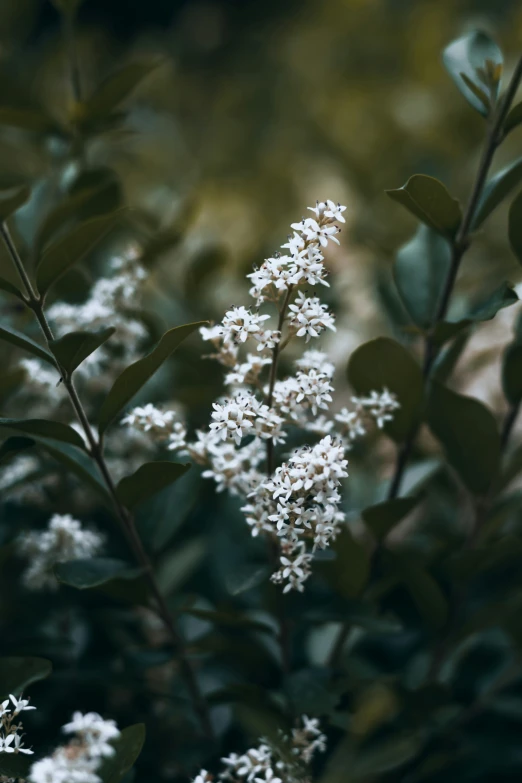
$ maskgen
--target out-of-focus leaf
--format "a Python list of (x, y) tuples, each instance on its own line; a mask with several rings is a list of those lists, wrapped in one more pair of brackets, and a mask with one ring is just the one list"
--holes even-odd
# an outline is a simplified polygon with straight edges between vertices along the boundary
[(30, 187), (26, 185), (23, 185), (19, 187), (0, 191), (0, 222), (4, 222), (23, 205), (29, 200), (31, 193)]
[[(0, 327), (0, 339), (10, 343), (29, 352), (38, 358), (55, 366), (55, 361), (52, 355), (43, 347), (22, 333), (11, 327)], [(60, 377), (57, 374), (57, 383)]]
[(522, 179), (522, 158), (519, 158), (492, 177), (486, 185), (479, 201), (472, 227), (475, 230), (480, 227), (485, 220), (503, 200), (508, 194)]
[(503, 282), (488, 296), (473, 307), (467, 317), (455, 322), (444, 322), (437, 324), (433, 336), (436, 344), (441, 345), (448, 340), (452, 338), (474, 323), (486, 321), (493, 319), (500, 310), (510, 306), (518, 301), (518, 296), (509, 282)]
[(0, 657), (0, 701), (7, 697), (11, 694), (18, 695), (21, 693), (31, 684), (46, 678), (50, 676), (52, 669), (52, 665), (50, 661), (46, 659), (38, 657)]
[(362, 513), (362, 518), (378, 540), (382, 540), (398, 522), (408, 515), (413, 508), (418, 504), (420, 498), (404, 497), (383, 502), (365, 509)]
[(448, 72), (460, 91), (472, 106), (486, 117), (489, 112), (488, 106), (484, 104), (483, 97), (479, 94), (485, 92), (484, 75), (489, 73), (498, 77), (490, 80), (490, 84), (494, 89), (494, 97), (498, 95), (503, 62), (502, 52), (495, 42), (487, 35), (480, 31), (475, 31), (450, 43), (443, 52), (443, 62)]
[(460, 206), (457, 200), (453, 199), (444, 185), (436, 179), (426, 175), (418, 174), (412, 176), (402, 188), (385, 191), (388, 196), (401, 204), (420, 220), (438, 233), (452, 238), (458, 230), (462, 217)]
[(163, 594), (167, 596), (176, 591), (191, 575), (200, 565), (207, 554), (208, 541), (201, 536), (190, 540), (168, 552), (164, 556), (159, 562), (156, 575), (158, 584)]
[(67, 234), (57, 240), (46, 249), (39, 262), (36, 277), (38, 289), (41, 294), (45, 294), (54, 283), (69, 269), (92, 251), (97, 244), (105, 237), (114, 225), (117, 213), (94, 218), (76, 227)]
[(504, 353), (502, 369), (502, 382), (503, 390), (507, 400), (512, 404), (518, 404), (522, 398), (522, 343), (513, 343), (507, 347)]
[(351, 356), (348, 365), (348, 380), (358, 394), (367, 394), (373, 390), (381, 391), (386, 388), (395, 394), (401, 407), (394, 414), (393, 421), (385, 424), (385, 430), (395, 441), (402, 441), (407, 437), (420, 414), (423, 392), (423, 383), (421, 369), (405, 348), (391, 338), (377, 338), (360, 346)]
[(277, 748), (282, 752), (284, 758), (285, 749), (281, 747), (281, 737), (288, 734), (291, 727), (288, 720), (281, 712), (274, 709), (270, 709), (264, 705), (254, 707), (244, 704), (238, 704), (234, 710), (237, 716), (239, 722), (250, 735), (254, 737), (265, 737)]
[(245, 615), (233, 612), (220, 611), (192, 608), (187, 610), (183, 613), (205, 620), (220, 627), (231, 629), (239, 629), (256, 631), (273, 634), (273, 628), (269, 625), (260, 621), (254, 620)]
[(52, 119), (44, 113), (37, 110), (2, 106), (0, 109), (0, 125), (26, 130), (37, 133), (50, 133), (59, 130)]
[(159, 60), (149, 61), (151, 60), (131, 63), (106, 78), (99, 86), (92, 96), (81, 106), (80, 125), (89, 127), (104, 119), (137, 88), (141, 81), (161, 64)]
[(405, 497), (409, 495), (415, 495), (437, 474), (441, 467), (441, 460), (437, 458), (429, 458), (413, 464), (406, 469), (401, 487), (401, 497)]
[(522, 263), (522, 190), (515, 198), (510, 206), (508, 224), (508, 235), (511, 248), (520, 263)]
[(112, 502), (100, 475), (92, 460), (82, 451), (71, 445), (57, 441), (53, 439), (35, 436), (36, 442), (56, 460), (64, 465), (82, 481), (88, 484), (96, 490), (98, 494), (102, 497), (106, 504), (112, 507)]
[(350, 731), (359, 738), (363, 738), (374, 732), (377, 728), (391, 719), (397, 714), (399, 707), (397, 695), (392, 688), (382, 683), (377, 682), (371, 684), (358, 694), (355, 707), (350, 725)]
[(97, 332), (89, 332), (85, 331), (71, 332), (56, 340), (50, 342), (49, 347), (62, 368), (63, 368), (70, 374), (91, 354), (111, 337), (116, 331), (114, 327), (109, 327)]
[(188, 336), (196, 329), (207, 322), (198, 322), (173, 328), (166, 332), (152, 351), (146, 356), (126, 368), (115, 381), (102, 405), (99, 417), (99, 430), (102, 434), (133, 397)]
[(85, 445), (83, 440), (79, 434), (71, 427), (61, 422), (50, 421), (42, 419), (18, 419), (0, 418), (0, 428), (5, 428), (14, 430), (24, 432), (30, 435), (37, 435), (46, 438), (52, 438), (58, 441), (71, 444), (81, 449), (85, 449)]
[(302, 669), (291, 674), (287, 680), (285, 689), (288, 693), (290, 701), (298, 714), (311, 714), (318, 716), (330, 714), (335, 708), (339, 699), (339, 693), (334, 691), (329, 685), (329, 671), (317, 667)]
[(182, 464), (165, 461), (159, 461), (142, 464), (135, 473), (120, 480), (117, 487), (117, 493), (120, 500), (125, 506), (131, 509), (147, 500), (153, 495), (168, 486), (182, 476), (189, 468), (190, 464)]
[(509, 112), (504, 123), (503, 130), (504, 128), (504, 134), (508, 135), (507, 134), (516, 127), (522, 123), (522, 102), (512, 107)]
[(51, 0), (52, 4), (56, 7), (57, 10), (64, 14), (73, 15), (77, 10), (83, 2), (85, 0)]
[(4, 776), (8, 779), (28, 779), (29, 771), (33, 763), (32, 757), (30, 756), (19, 754), (8, 754), (3, 751), (0, 755), (0, 775)]
[(495, 419), (489, 410), (477, 400), (456, 393), (446, 388), (435, 380), (431, 387), (428, 404), (428, 423), (433, 433), (442, 442), (449, 461), (469, 489), (474, 493), (479, 495), (486, 494), (498, 470), (500, 459), (500, 438)]
[(325, 772), (320, 779), (320, 783), (357, 783), (364, 781), (375, 780), (377, 776), (400, 768), (416, 757), (422, 748), (422, 742), (419, 736), (413, 733), (400, 733), (368, 744), (362, 749), (358, 749), (351, 738), (347, 738), (338, 745), (329, 761)]
[(468, 342), (470, 335), (470, 329), (464, 329), (456, 338), (453, 342), (440, 353), (435, 362), (433, 370), (433, 375), (439, 382), (444, 383), (451, 377), (460, 358)]
[(127, 563), (118, 559), (97, 557), (71, 560), (54, 565), (54, 573), (59, 582), (82, 590), (97, 587), (115, 579), (133, 580), (141, 574), (141, 569), (132, 567)]
[(428, 328), (433, 323), (451, 263), (451, 248), (446, 239), (425, 225), (421, 225), (412, 239), (398, 250), (394, 267), (394, 278), (402, 303), (416, 325), (422, 328)]
[(0, 276), (0, 289), (15, 296), (20, 300), (25, 301), (25, 300), (21, 292), (16, 286), (6, 279)]
[(448, 615), (448, 604), (443, 592), (434, 577), (413, 558), (408, 555), (396, 551), (387, 553), (387, 562), (391, 565), (391, 569), (399, 581), (407, 587), (413, 601), (416, 605), (420, 614), (427, 625), (433, 629), (440, 630), (446, 623)]
[(500, 475), (498, 481), (495, 482), (495, 488), (499, 492), (511, 483), (511, 482), (522, 470), (522, 444), (513, 450), (507, 457), (506, 462)]
[(188, 518), (191, 510), (198, 500), (199, 478), (197, 471), (187, 471), (175, 484), (160, 492), (142, 509), (138, 513), (136, 521), (141, 536), (146, 545), (155, 552), (161, 552)]
[(352, 598), (358, 595), (365, 586), (369, 576), (370, 556), (367, 547), (353, 536), (349, 529), (345, 527), (332, 546), (336, 555), (335, 559), (316, 563), (316, 569), (343, 598)]
[(96, 772), (104, 783), (120, 783), (132, 767), (141, 753), (145, 740), (146, 732), (145, 725), (140, 723), (133, 725), (122, 730), (120, 736), (111, 743), (115, 751), (114, 755), (105, 758), (100, 769)]
[(3, 442), (0, 447), (0, 464), (7, 461), (12, 457), (23, 451), (33, 447), (35, 443), (35, 441), (29, 438), (12, 436)]
[(226, 582), (227, 591), (232, 595), (238, 595), (259, 586), (269, 578), (269, 569), (265, 566), (257, 566), (253, 564), (245, 564), (242, 566), (236, 567), (227, 575)]

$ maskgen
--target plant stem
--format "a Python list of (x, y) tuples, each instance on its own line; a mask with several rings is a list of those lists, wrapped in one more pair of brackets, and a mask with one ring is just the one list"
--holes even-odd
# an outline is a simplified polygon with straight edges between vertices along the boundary
[[(105, 459), (101, 442), (94, 433), (76, 389), (71, 375), (56, 361), (56, 368), (60, 374), (76, 416), (82, 427), (89, 446), (89, 454), (98, 467), (113, 503), (115, 514), (137, 561), (142, 567), (157, 608), (158, 613), (169, 633), (174, 647), (179, 657), (181, 670), (202, 728), (208, 739), (214, 741), (214, 734), (209, 714), (208, 706), (199, 687), (194, 669), (188, 657), (184, 642), (176, 626), (154, 575), (152, 564), (144, 548), (135, 525), (134, 518), (119, 500), (116, 487)], [(35, 315), (48, 346), (54, 337), (44, 311), (44, 301), (35, 290), (21, 260), (5, 221), (0, 226), (0, 231), (14, 265), (18, 272), (26, 291), (28, 305)]]
[[(462, 259), (470, 244), (475, 216), (495, 152), (503, 137), (502, 126), (514, 98), (522, 76), (522, 57), (518, 62), (505, 94), (498, 102), (496, 113), (492, 116), (472, 189), (461, 223), (452, 244), (452, 251), (450, 267), (432, 327), (426, 338), (422, 373), (425, 389), (437, 354), (434, 332), (437, 325), (443, 321), (446, 315), (455, 283)], [(399, 495), (404, 472), (410, 458), (421, 423), (417, 421), (398, 453), (394, 473), (388, 492), (388, 499), (393, 499)]]

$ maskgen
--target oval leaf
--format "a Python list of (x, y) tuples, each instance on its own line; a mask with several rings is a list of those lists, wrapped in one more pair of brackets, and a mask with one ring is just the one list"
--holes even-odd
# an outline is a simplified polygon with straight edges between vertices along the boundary
[[(502, 52), (493, 40), (483, 32), (475, 31), (450, 43), (443, 52), (443, 62), (449, 74), (460, 91), (472, 106), (486, 117), (489, 112), (489, 94), (497, 97), (499, 88), (503, 61)], [(483, 95), (487, 98), (485, 104)]]
[(35, 441), (56, 460), (62, 464), (82, 481), (94, 488), (103, 499), (106, 504), (112, 508), (112, 501), (107, 491), (106, 487), (98, 470), (91, 458), (87, 456), (83, 450), (80, 450), (69, 444), (52, 439), (39, 436), (35, 436)]
[(46, 659), (37, 657), (0, 657), (0, 700), (2, 700), (10, 694), (19, 695), (31, 684), (46, 678), (50, 676), (52, 669), (52, 665), (50, 661)]
[[(53, 356), (40, 345), (14, 328), (0, 327), (0, 339), (10, 343), (29, 352), (39, 358), (51, 364), (55, 367), (56, 365)], [(59, 379), (57, 374), (57, 383)]]
[(362, 513), (362, 517), (365, 523), (378, 540), (382, 540), (398, 522), (400, 522), (419, 502), (419, 498), (405, 497), (383, 502), (365, 509)]
[(50, 341), (49, 346), (52, 352), (62, 368), (63, 368), (70, 374), (91, 354), (111, 337), (116, 330), (113, 326), (97, 332), (88, 332), (84, 331), (72, 332), (57, 340)]
[(81, 436), (71, 427), (63, 423), (41, 419), (18, 419), (0, 418), (0, 427), (21, 431), (33, 435), (41, 436), (45, 438), (52, 438), (58, 441), (71, 444), (81, 449), (85, 449), (85, 444)]
[(401, 204), (420, 220), (440, 234), (445, 235), (451, 238), (455, 235), (459, 227), (462, 217), (460, 206), (457, 200), (453, 199), (444, 185), (437, 179), (426, 175), (418, 174), (412, 176), (402, 188), (386, 191), (388, 196)]
[(500, 461), (500, 438), (495, 419), (489, 410), (477, 400), (455, 393), (434, 380), (431, 388), (428, 405), (428, 423), (433, 433), (441, 442), (446, 452), (448, 460), (470, 491), (478, 495), (486, 494), (498, 470)]
[(508, 194), (522, 179), (522, 158), (519, 158), (492, 177), (485, 187), (478, 204), (477, 210), (473, 221), (472, 228), (477, 229), (502, 201)]
[(190, 468), (189, 464), (182, 464), (165, 461), (145, 463), (133, 475), (122, 478), (118, 484), (117, 489), (118, 498), (127, 508), (131, 509), (147, 500), (155, 494), (177, 480)]
[(104, 783), (118, 783), (122, 780), (132, 767), (140, 754), (145, 740), (146, 732), (144, 724), (136, 724), (122, 730), (119, 738), (118, 738), (111, 743), (115, 750), (114, 754), (103, 761), (101, 768), (96, 772)]
[(445, 239), (425, 225), (421, 225), (413, 238), (398, 251), (394, 267), (394, 278), (402, 303), (416, 325), (422, 328), (429, 328), (434, 320), (451, 264), (451, 247)]
[(133, 567), (121, 560), (109, 558), (94, 558), (78, 559), (56, 564), (53, 570), (58, 581), (81, 590), (97, 587), (115, 579), (133, 579), (141, 574), (141, 569)]
[(345, 527), (332, 546), (336, 556), (334, 560), (318, 561), (316, 565), (316, 569), (338, 594), (348, 599), (356, 597), (362, 590), (368, 581), (370, 565), (370, 556), (368, 548), (360, 541), (355, 538), (349, 529)]
[(37, 271), (36, 279), (38, 288), (41, 294), (45, 294), (54, 283), (74, 264), (89, 254), (98, 243), (109, 231), (114, 226), (116, 213), (96, 218), (79, 225), (48, 247), (41, 258)]
[(404, 440), (409, 434), (420, 415), (423, 395), (423, 382), (421, 370), (405, 348), (391, 338), (377, 338), (359, 347), (351, 356), (348, 365), (348, 380), (358, 394), (367, 394), (373, 390), (381, 390), (385, 387), (396, 395), (401, 407), (395, 412), (393, 421), (385, 424), (385, 431), (396, 441)]
[(173, 328), (164, 334), (157, 345), (148, 355), (126, 368), (116, 380), (108, 394), (101, 408), (99, 419), (99, 430), (102, 434), (134, 396), (178, 347), (193, 331), (207, 322), (198, 322)]
[(5, 221), (24, 204), (30, 199), (31, 191), (28, 186), (24, 185), (15, 189), (11, 188), (7, 190), (0, 191), (0, 223)]

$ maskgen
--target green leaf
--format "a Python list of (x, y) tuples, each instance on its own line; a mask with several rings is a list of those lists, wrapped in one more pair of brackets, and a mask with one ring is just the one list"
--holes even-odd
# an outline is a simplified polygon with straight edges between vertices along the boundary
[(157, 581), (163, 594), (167, 596), (175, 592), (192, 574), (199, 566), (207, 554), (207, 540), (201, 536), (188, 541), (165, 554), (159, 562), (157, 570)]
[[(55, 361), (52, 355), (43, 347), (22, 333), (11, 327), (0, 327), (0, 339), (10, 343), (29, 352), (38, 358), (47, 362), (55, 367)], [(59, 377), (57, 373), (57, 382), (59, 381)]]
[(405, 348), (391, 338), (377, 338), (360, 346), (351, 356), (348, 365), (348, 380), (358, 395), (368, 394), (372, 390), (380, 391), (385, 387), (395, 394), (401, 407), (395, 412), (393, 421), (385, 424), (385, 430), (395, 441), (402, 441), (407, 437), (420, 416), (423, 394), (423, 382), (421, 369)]
[(0, 191), (0, 222), (4, 222), (23, 205), (29, 200), (31, 193), (31, 189), (25, 185)]
[(26, 130), (38, 133), (49, 133), (59, 130), (51, 118), (44, 113), (40, 111), (32, 109), (23, 109), (5, 106), (0, 108), (0, 125)]
[(165, 461), (158, 461), (142, 464), (135, 473), (120, 480), (117, 487), (117, 494), (122, 504), (131, 509), (147, 500), (155, 494), (171, 484), (183, 475), (190, 468), (190, 464), (182, 464)]
[(398, 251), (394, 267), (394, 278), (402, 303), (415, 324), (422, 328), (429, 328), (434, 320), (451, 264), (451, 247), (445, 239), (425, 225), (421, 225), (413, 238)]
[(517, 186), (522, 179), (522, 158), (519, 158), (492, 177), (486, 185), (479, 201), (472, 226), (473, 230), (478, 229), (486, 219), (510, 192), (513, 188)]
[(148, 355), (126, 368), (116, 380), (102, 405), (99, 418), (99, 430), (102, 434), (135, 395), (187, 337), (196, 329), (207, 322), (198, 322), (173, 328), (166, 332), (155, 347)]
[(50, 661), (46, 659), (38, 657), (0, 657), (0, 701), (6, 698), (11, 693), (17, 696), (23, 692), (29, 685), (46, 678), (50, 676), (52, 669), (52, 665)]
[(503, 131), (506, 136), (509, 132), (522, 123), (522, 102), (512, 107), (509, 112), (504, 122)]
[(403, 497), (383, 502), (365, 509), (362, 513), (362, 517), (365, 523), (373, 533), (378, 540), (385, 538), (392, 528), (406, 516), (419, 503), (419, 498), (407, 497)]
[(253, 564), (245, 564), (239, 567), (235, 567), (226, 577), (226, 587), (228, 592), (234, 596), (239, 595), (264, 583), (269, 577), (270, 572), (267, 566), (257, 566)]
[(7, 461), (12, 457), (23, 451), (33, 447), (35, 443), (33, 439), (13, 436), (5, 440), (0, 447), (0, 464), (1, 464)]
[[(501, 51), (494, 41), (483, 32), (475, 31), (454, 41), (447, 46), (443, 53), (443, 62), (448, 72), (460, 91), (472, 106), (486, 117), (490, 111), (479, 94), (483, 92), (484, 82), (484, 73), (498, 74), (498, 78), (489, 79), (488, 92), (492, 89), (493, 95), (497, 97), (500, 84), (500, 78), (503, 59)], [(470, 82), (474, 85), (475, 89), (471, 87)]]
[(435, 362), (433, 370), (433, 376), (443, 384), (451, 377), (460, 358), (467, 344), (470, 337), (470, 329), (463, 329), (453, 342), (439, 354)]
[(505, 396), (509, 403), (516, 405), (520, 403), (522, 399), (522, 343), (515, 342), (507, 347), (504, 353), (502, 369), (502, 385)]
[(489, 410), (477, 400), (456, 393), (446, 388), (435, 380), (431, 387), (428, 405), (428, 422), (433, 434), (442, 442), (449, 461), (470, 491), (478, 495), (486, 494), (498, 470), (500, 461), (500, 438), (495, 419)]
[(115, 218), (118, 213), (111, 213), (110, 215), (94, 218), (78, 226), (49, 246), (42, 256), (38, 266), (36, 280), (39, 291), (43, 296), (53, 284), (72, 266), (91, 252), (94, 248), (108, 233), (115, 223)]
[(418, 174), (412, 176), (402, 188), (385, 191), (388, 196), (401, 204), (420, 220), (438, 233), (453, 238), (459, 227), (462, 217), (460, 206), (457, 200), (453, 199), (444, 185), (436, 179), (426, 175)]
[(82, 105), (82, 116), (80, 123), (85, 126), (91, 126), (102, 120), (106, 119), (120, 103), (124, 101), (138, 86), (143, 80), (147, 76), (160, 65), (161, 61), (145, 61), (131, 63), (106, 78), (100, 85), (92, 96)]
[(91, 354), (111, 337), (116, 330), (113, 326), (97, 332), (89, 332), (85, 331), (71, 332), (59, 339), (50, 342), (49, 347), (62, 368), (63, 368), (70, 374)]
[(25, 302), (25, 300), (20, 290), (16, 286), (6, 279), (0, 276), (0, 289), (15, 296), (19, 299)]
[(518, 261), (522, 264), (522, 190), (515, 198), (510, 206), (508, 222), (508, 236), (510, 245)]
[(500, 310), (506, 307), (510, 306), (518, 301), (518, 297), (515, 291), (508, 282), (504, 282), (491, 293), (488, 296), (472, 307), (467, 317), (458, 321), (452, 322), (450, 321), (438, 323), (433, 332), (433, 338), (436, 345), (441, 345), (466, 329), (475, 322), (481, 322), (493, 319)]
[(40, 436), (46, 438), (52, 438), (58, 441), (71, 444), (81, 449), (85, 449), (85, 444), (81, 436), (71, 427), (63, 423), (41, 419), (20, 419), (0, 418), (0, 428), (4, 427), (9, 429), (21, 431), (33, 436)]
[(336, 556), (334, 560), (320, 561), (316, 564), (316, 568), (333, 588), (339, 594), (344, 598), (355, 598), (365, 586), (369, 577), (370, 559), (368, 548), (354, 537), (349, 529), (345, 527), (332, 546)]
[(381, 775), (404, 766), (418, 755), (422, 748), (422, 740), (414, 734), (410, 733), (396, 735), (371, 746), (357, 755), (350, 769), (350, 777), (355, 781), (372, 779), (377, 775)]
[(112, 502), (101, 476), (97, 468), (90, 457), (82, 451), (69, 444), (60, 442), (53, 439), (35, 436), (36, 442), (57, 461), (64, 465), (81, 480), (96, 490), (108, 506), (112, 508)]
[(136, 724), (122, 730), (119, 738), (118, 738), (111, 743), (115, 750), (115, 754), (105, 759), (97, 773), (100, 776), (103, 783), (120, 783), (125, 776), (133, 766), (140, 754), (145, 741), (146, 732), (144, 724)]
[(397, 578), (401, 582), (406, 586), (421, 616), (429, 627), (439, 630), (446, 624), (448, 616), (448, 604), (443, 592), (433, 576), (421, 565), (417, 561), (416, 556), (394, 551), (388, 551), (386, 561)]
[(55, 565), (53, 570), (59, 582), (81, 590), (97, 587), (115, 579), (133, 580), (141, 574), (141, 569), (133, 567), (121, 560), (110, 558), (92, 557), (94, 558), (72, 560)]

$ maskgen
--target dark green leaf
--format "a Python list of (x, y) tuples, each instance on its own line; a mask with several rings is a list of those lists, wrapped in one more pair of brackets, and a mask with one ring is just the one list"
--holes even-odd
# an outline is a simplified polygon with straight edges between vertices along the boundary
[(191, 510), (198, 500), (198, 492), (200, 479), (196, 471), (189, 471), (171, 486), (156, 495), (138, 515), (136, 520), (139, 532), (146, 545), (156, 552), (161, 552), (188, 518)]
[(131, 63), (111, 75), (103, 81), (92, 96), (85, 103), (82, 108), (82, 117), (81, 124), (90, 126), (105, 118), (137, 88), (141, 81), (162, 63), (157, 61), (144, 61)]
[(236, 567), (227, 575), (226, 582), (227, 591), (232, 595), (239, 595), (264, 583), (269, 577), (269, 569), (265, 566), (258, 566), (251, 564), (245, 564), (242, 566)]
[(84, 331), (72, 332), (67, 334), (61, 338), (50, 342), (49, 347), (62, 368), (63, 368), (70, 374), (91, 354), (111, 337), (116, 331), (114, 327), (110, 327), (97, 332), (88, 332)]
[(383, 502), (365, 509), (362, 513), (362, 518), (378, 540), (382, 540), (398, 522), (400, 522), (419, 502), (418, 498), (403, 497)]
[(385, 387), (395, 394), (401, 407), (395, 412), (393, 421), (385, 425), (385, 431), (396, 441), (404, 440), (409, 434), (420, 415), (423, 393), (423, 380), (420, 368), (404, 347), (390, 338), (377, 338), (359, 347), (351, 356), (348, 365), (348, 379), (357, 394), (367, 394), (372, 390), (380, 391)]
[(439, 354), (434, 365), (433, 372), (433, 376), (443, 384), (451, 377), (460, 358), (468, 342), (470, 335), (470, 329), (463, 329), (453, 342)]
[(189, 468), (190, 464), (182, 464), (165, 461), (159, 461), (142, 464), (135, 473), (120, 480), (117, 487), (117, 493), (120, 500), (127, 508), (131, 509), (147, 500), (155, 494), (171, 484), (183, 475)]
[(50, 661), (43, 658), (35, 657), (0, 657), (0, 700), (4, 699), (11, 693), (16, 696), (21, 693), (31, 684), (46, 678), (50, 676), (52, 669), (52, 665)]
[(16, 286), (6, 279), (0, 276), (0, 289), (15, 296), (24, 302), (25, 300), (20, 290)]
[(18, 419), (0, 418), (0, 428), (6, 428), (27, 433), (33, 436), (40, 436), (46, 438), (51, 438), (62, 442), (71, 444), (81, 449), (85, 449), (85, 444), (81, 436), (71, 427), (63, 423), (41, 419)]
[(54, 568), (54, 572), (58, 581), (81, 590), (97, 587), (115, 579), (133, 580), (141, 574), (141, 569), (136, 568), (123, 561), (110, 558), (92, 557), (94, 558), (72, 560), (57, 564)]
[(159, 562), (157, 570), (157, 580), (163, 594), (168, 596), (176, 591), (192, 574), (199, 566), (207, 555), (208, 543), (202, 536), (188, 541), (165, 554)]
[(31, 193), (31, 189), (25, 185), (18, 187), (0, 191), (0, 222), (4, 222), (23, 205), (29, 200)]
[(25, 780), (28, 776), (31, 765), (34, 763), (32, 757), (30, 756), (19, 754), (8, 754), (3, 751), (0, 755), (0, 775), (5, 776), (10, 780), (19, 778)]
[(37, 285), (41, 294), (45, 294), (54, 283), (72, 266), (91, 252), (94, 248), (108, 233), (114, 225), (117, 213), (94, 218), (81, 224), (49, 246), (41, 258), (37, 271)]
[(522, 343), (515, 342), (507, 347), (504, 353), (502, 371), (502, 384), (504, 393), (508, 402), (514, 405), (518, 404), (522, 399)]
[(86, 455), (84, 451), (81, 451), (73, 446), (49, 438), (35, 437), (36, 442), (56, 460), (64, 465), (82, 481), (88, 484), (97, 491), (97, 492), (112, 509), (112, 502), (98, 470), (95, 466), (91, 458)]
[(518, 261), (522, 264), (522, 190), (515, 198), (512, 203), (509, 211), (508, 228), (508, 234), (510, 245)]
[[(489, 84), (493, 89), (493, 95), (497, 96), (500, 83), (501, 67), (503, 62), (502, 53), (494, 41), (484, 33), (479, 31), (475, 31), (458, 39), (447, 46), (443, 53), (443, 62), (449, 74), (462, 94), (475, 109), (485, 116), (489, 113), (487, 107), (477, 91), (483, 92), (484, 82), (481, 74), (489, 71), (492, 76), (495, 71), (495, 65), (498, 78), (490, 80)], [(476, 89), (471, 89), (470, 82), (472, 82)], [(491, 65), (488, 70), (488, 60)]]
[(402, 303), (416, 325), (422, 328), (429, 328), (434, 320), (451, 263), (451, 249), (447, 240), (426, 226), (421, 224), (413, 238), (398, 251), (394, 267), (394, 278)]
[(203, 609), (191, 608), (184, 611), (185, 614), (207, 621), (220, 627), (231, 629), (240, 629), (264, 632), (271, 634), (273, 633), (273, 627), (261, 621), (254, 620), (243, 614), (232, 612), (207, 610)]
[(144, 724), (136, 724), (122, 730), (120, 737), (115, 740), (111, 743), (115, 750), (115, 754), (109, 757), (104, 760), (100, 769), (97, 773), (100, 776), (103, 783), (119, 783), (129, 771), (132, 767), (140, 754), (145, 740), (146, 732)]
[(506, 462), (500, 475), (498, 481), (495, 482), (495, 489), (499, 492), (511, 483), (522, 471), (522, 444), (516, 447), (506, 458)]
[[(0, 339), (10, 343), (18, 347), (23, 349), (54, 366), (55, 366), (55, 361), (52, 355), (47, 350), (27, 336), (11, 327), (0, 327)], [(59, 377), (57, 373), (57, 382), (59, 381)]]
[(199, 322), (172, 328), (164, 334), (157, 345), (148, 355), (126, 368), (115, 381), (102, 406), (99, 418), (99, 429), (102, 434), (128, 403), (185, 339), (196, 329), (207, 322)]
[(394, 736), (377, 744), (373, 744), (366, 750), (358, 754), (350, 770), (350, 774), (353, 780), (367, 780), (390, 771), (400, 768), (417, 756), (422, 748), (422, 741), (417, 735), (410, 733)]
[(522, 102), (512, 107), (507, 116), (503, 126), (504, 132), (507, 135), (509, 132), (522, 123)]
[(333, 712), (339, 699), (339, 693), (334, 691), (329, 682), (330, 676), (328, 671), (317, 667), (302, 669), (291, 674), (286, 683), (285, 689), (288, 693), (290, 702), (298, 714), (312, 714), (316, 716), (327, 715)]
[(18, 128), (38, 133), (49, 133), (58, 129), (52, 119), (42, 112), (35, 110), (10, 107), (0, 107), (0, 125)]
[(489, 410), (477, 400), (456, 393), (446, 388), (435, 380), (431, 388), (428, 406), (428, 423), (433, 433), (442, 443), (450, 463), (457, 472), (470, 491), (479, 495), (486, 494), (499, 468), (500, 454), (500, 438), (495, 419)]
[(370, 557), (368, 548), (354, 537), (349, 529), (345, 527), (332, 546), (336, 556), (334, 560), (320, 561), (316, 564), (316, 568), (334, 589), (339, 594), (345, 598), (355, 598), (365, 586), (369, 577)]
[(387, 552), (387, 561), (391, 566), (392, 571), (400, 582), (406, 586), (420, 614), (428, 626), (437, 629), (443, 628), (446, 623), (448, 615), (448, 606), (447, 601), (439, 585), (430, 573), (418, 563), (416, 558), (399, 552)]
[(493, 319), (500, 310), (506, 307), (510, 306), (518, 301), (518, 297), (515, 291), (508, 282), (504, 282), (484, 299), (472, 307), (467, 317), (455, 322), (442, 322), (436, 325), (433, 335), (435, 344), (440, 345), (465, 330), (475, 322), (481, 322)]
[(503, 200), (513, 188), (517, 186), (522, 179), (522, 158), (519, 158), (492, 177), (486, 185), (480, 198), (473, 222), (472, 227), (475, 231)]
[(401, 204), (424, 223), (439, 233), (452, 238), (458, 230), (462, 217), (461, 211), (458, 201), (452, 198), (444, 185), (436, 179), (426, 175), (418, 174), (412, 176), (402, 188), (386, 191), (388, 196)]
[(29, 438), (12, 436), (3, 442), (0, 447), (0, 464), (9, 460), (13, 456), (17, 455), (18, 453), (34, 446), (35, 442)]

